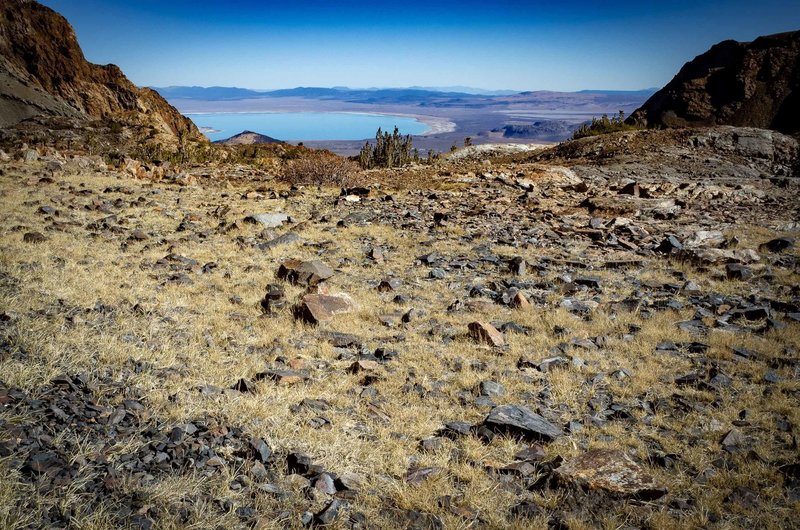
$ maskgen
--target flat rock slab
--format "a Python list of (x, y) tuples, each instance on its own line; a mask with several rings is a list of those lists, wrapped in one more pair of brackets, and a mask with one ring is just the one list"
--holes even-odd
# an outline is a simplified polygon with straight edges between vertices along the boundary
[(482, 424), (493, 431), (521, 437), (528, 440), (550, 441), (562, 435), (563, 431), (558, 427), (549, 422), (544, 418), (524, 406), (518, 405), (504, 405), (493, 408)]
[(667, 489), (659, 483), (625, 452), (618, 450), (610, 450), (597, 449), (588, 451), (577, 457), (567, 461), (554, 471), (560, 480), (593, 490), (601, 490), (626, 497), (631, 497), (643, 500), (652, 500), (660, 498), (667, 493)]
[(317, 324), (332, 320), (335, 315), (347, 313), (351, 312), (356, 306), (348, 295), (335, 295), (311, 294), (303, 297), (302, 301), (296, 309), (295, 313), (297, 318), (311, 324)]
[(277, 274), (279, 278), (288, 281), (293, 284), (305, 286), (313, 286), (333, 276), (334, 272), (328, 265), (319, 260), (304, 261), (293, 259), (283, 262), (280, 266)]
[(303, 239), (295, 232), (288, 232), (266, 242), (258, 244), (257, 247), (262, 250), (268, 250), (282, 246), (297, 243), (302, 243)]
[(260, 214), (253, 214), (246, 217), (243, 221), (254, 224), (260, 224), (266, 228), (279, 228), (284, 222), (288, 221), (289, 217), (287, 214), (281, 213), (262, 213)]

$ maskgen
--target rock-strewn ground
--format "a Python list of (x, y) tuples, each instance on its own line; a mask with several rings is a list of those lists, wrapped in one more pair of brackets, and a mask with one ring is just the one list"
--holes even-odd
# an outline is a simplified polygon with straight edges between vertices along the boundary
[(798, 358), (800, 319), (796, 142), (759, 130), (718, 130), (626, 133), (568, 144), (542, 154), (482, 154), (434, 166), (365, 174), (372, 186), (348, 190), (290, 189), (244, 167), (197, 167), (159, 182), (140, 180), (90, 159), (21, 151), (0, 164), (0, 469), (0, 527), (272, 528), (329, 525), (334, 528), (792, 527), (798, 511)]

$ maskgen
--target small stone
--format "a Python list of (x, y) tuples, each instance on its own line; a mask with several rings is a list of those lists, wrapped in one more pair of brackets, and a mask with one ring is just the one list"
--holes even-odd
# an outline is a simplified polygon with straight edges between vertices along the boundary
[(48, 239), (44, 235), (39, 232), (28, 232), (23, 235), (23, 242), (36, 244), (45, 242)]
[(444, 279), (446, 276), (446, 272), (441, 268), (434, 268), (429, 272), (429, 277), (433, 279)]
[(334, 272), (328, 265), (319, 260), (306, 261), (294, 260), (287, 260), (281, 264), (277, 274), (278, 278), (286, 280), (293, 284), (304, 286), (313, 286), (333, 276)]
[(505, 345), (504, 339), (501, 333), (493, 326), (486, 322), (480, 321), (476, 321), (469, 324), (468, 326), (471, 337), (476, 340), (495, 347), (501, 347)]
[(492, 381), (481, 381), (478, 388), (478, 393), (480, 396), (495, 397), (501, 396), (505, 394), (505, 388), (499, 383)]
[(431, 437), (430, 438), (426, 438), (420, 441), (420, 449), (425, 452), (434, 452), (438, 451), (442, 449), (444, 445), (444, 437)]
[(279, 228), (284, 222), (288, 221), (289, 217), (287, 214), (281, 213), (263, 213), (261, 214), (256, 214), (250, 215), (244, 218), (244, 222), (254, 224), (259, 224), (266, 228)]
[(272, 454), (272, 451), (268, 444), (261, 438), (252, 438), (250, 441), (250, 445), (253, 450), (256, 457), (258, 461), (266, 464)]
[(743, 265), (736, 263), (730, 263), (726, 265), (726, 275), (727, 279), (732, 280), (745, 280), (749, 279), (753, 277), (752, 269)]
[(683, 249), (682, 243), (673, 235), (670, 235), (664, 239), (656, 249), (656, 251), (661, 253), (668, 254), (672, 253), (674, 251), (679, 251)]
[(322, 473), (314, 482), (314, 488), (319, 491), (325, 494), (331, 495), (335, 494), (337, 490), (335, 486), (333, 477), (327, 473)]
[(731, 429), (723, 438), (721, 441), (722, 448), (729, 453), (735, 453), (743, 451), (747, 443), (746, 439), (742, 432), (737, 429)]
[(510, 305), (514, 308), (521, 310), (527, 310), (531, 308), (531, 304), (522, 292), (517, 292), (512, 299)]

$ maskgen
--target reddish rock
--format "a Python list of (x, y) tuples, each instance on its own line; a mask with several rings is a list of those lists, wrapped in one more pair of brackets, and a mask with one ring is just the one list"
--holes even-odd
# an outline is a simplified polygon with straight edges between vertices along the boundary
[(659, 483), (625, 452), (618, 450), (593, 449), (567, 461), (555, 470), (556, 475), (563, 481), (594, 490), (601, 490), (626, 497), (631, 497), (644, 500), (653, 500), (661, 497), (667, 493), (667, 489)]
[(486, 322), (480, 321), (476, 321), (469, 324), (469, 328), (470, 336), (476, 340), (487, 344), (491, 346), (500, 347), (506, 345), (502, 334), (493, 326)]
[(296, 317), (310, 324), (318, 324), (332, 320), (335, 315), (347, 313), (351, 312), (354, 308), (354, 304), (348, 295), (340, 295), (309, 294), (303, 297), (302, 301), (296, 310)]
[(511, 302), (511, 306), (517, 309), (523, 310), (527, 310), (531, 308), (531, 304), (522, 292), (517, 292)]

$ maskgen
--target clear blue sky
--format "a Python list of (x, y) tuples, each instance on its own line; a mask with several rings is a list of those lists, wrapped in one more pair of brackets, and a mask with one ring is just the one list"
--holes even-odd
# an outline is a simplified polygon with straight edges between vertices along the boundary
[(96, 63), (117, 63), (136, 84), (153, 86), (184, 85), (280, 88), (299, 86), (379, 87), (464, 85), (483, 88), (527, 90), (633, 89), (663, 86), (683, 64), (713, 44), (724, 39), (750, 40), (760, 35), (800, 29), (800, 1), (759, 0), (693, 1), (524, 1), (486, 0), (434, 1), (402, 0), (366, 2), (329, 0), (308, 2), (177, 0), (43, 0), (44, 4), (63, 14), (74, 26), (87, 58)]

